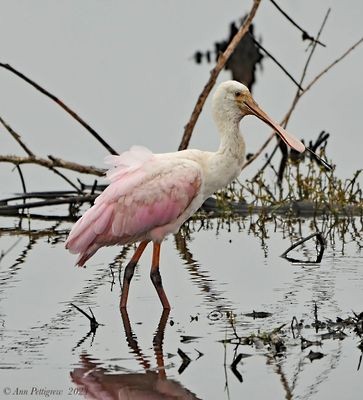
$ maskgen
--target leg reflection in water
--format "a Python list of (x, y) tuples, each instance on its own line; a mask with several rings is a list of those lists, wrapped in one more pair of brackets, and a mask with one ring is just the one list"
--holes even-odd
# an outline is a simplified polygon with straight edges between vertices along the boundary
[(127, 343), (138, 362), (146, 372), (144, 373), (121, 373), (115, 374), (113, 370), (109, 370), (101, 366), (101, 362), (86, 353), (80, 354), (80, 361), (81, 367), (76, 368), (70, 373), (72, 380), (77, 386), (79, 393), (83, 393), (88, 399), (147, 400), (175, 399), (184, 400), (199, 400), (196, 396), (184, 387), (179, 382), (167, 378), (164, 365), (163, 348), (163, 342), (165, 329), (169, 314), (169, 310), (164, 310), (162, 314), (155, 334), (153, 340), (153, 346), (157, 365), (157, 369), (152, 371), (150, 363), (144, 355), (138, 344), (137, 339), (132, 330), (128, 314), (126, 309), (121, 309), (121, 314), (125, 332)]

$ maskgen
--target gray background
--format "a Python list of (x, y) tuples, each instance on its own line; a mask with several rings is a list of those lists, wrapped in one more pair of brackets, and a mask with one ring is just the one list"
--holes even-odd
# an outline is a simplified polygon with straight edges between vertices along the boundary
[[(12, 1), (0, 0), (0, 60), (11, 64), (61, 98), (102, 134), (105, 139), (120, 152), (127, 149), (133, 144), (144, 144), (155, 152), (176, 150), (197, 97), (205, 83), (212, 65), (198, 66), (190, 59), (196, 50), (212, 49), (214, 41), (228, 37), (230, 22), (238, 19), (250, 9), (251, 2), (233, 0), (222, 2), (208, 0), (179, 2), (162, 0), (148, 1)], [(362, 138), (360, 118), (363, 88), (361, 76), (363, 48), (359, 48), (325, 76), (301, 101), (289, 125), (289, 130), (296, 135), (307, 140), (314, 138), (324, 129), (331, 133), (327, 155), (338, 165), (338, 176), (350, 177), (355, 170), (362, 167), (361, 156)], [(0, 108), (2, 117), (10, 123), (37, 154), (44, 156), (51, 154), (80, 162), (102, 166), (103, 158), (107, 153), (87, 132), (48, 99), (5, 70), (0, 70)], [(332, 10), (321, 40), (327, 44), (327, 48), (318, 48), (308, 73), (307, 82), (363, 35), (361, 17), (363, 10), (363, 3), (359, 1), (344, 2), (336, 1), (279, 2), (282, 7), (311, 34), (315, 35), (329, 6)], [(299, 78), (306, 56), (307, 42), (302, 42), (300, 33), (285, 21), (269, 1), (263, 1), (255, 19), (257, 37), (262, 37), (263, 43), (295, 77)], [(253, 94), (262, 107), (278, 121), (284, 116), (295, 93), (295, 87), (270, 60), (265, 59)], [(208, 103), (196, 127), (190, 147), (212, 150), (219, 146)], [(269, 134), (269, 129), (253, 118), (248, 118), (242, 124), (249, 152), (255, 151)], [(26, 167), (25, 171), (30, 189), (56, 188), (63, 184), (57, 177), (38, 168)], [(22, 151), (0, 126), (1, 153), (22, 153)], [(0, 178), (7, 181), (6, 191), (19, 190), (19, 179), (10, 179), (11, 166), (1, 165)], [(222, 72), (219, 82), (230, 78), (229, 72)]]

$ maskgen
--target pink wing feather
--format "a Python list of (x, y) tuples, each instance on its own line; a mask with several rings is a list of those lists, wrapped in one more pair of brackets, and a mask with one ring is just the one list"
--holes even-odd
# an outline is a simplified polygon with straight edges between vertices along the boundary
[(179, 158), (165, 157), (154, 155), (146, 148), (134, 146), (128, 151), (118, 156), (108, 156), (106, 162), (113, 165), (107, 173), (111, 183), (95, 201), (94, 205), (77, 221), (70, 233), (65, 245), (73, 253), (80, 253), (76, 264), (83, 265), (100, 247), (118, 244), (124, 244), (140, 240), (160, 240), (174, 229), (177, 220), (188, 207), (199, 191), (201, 183), (201, 173), (199, 165), (192, 161)]

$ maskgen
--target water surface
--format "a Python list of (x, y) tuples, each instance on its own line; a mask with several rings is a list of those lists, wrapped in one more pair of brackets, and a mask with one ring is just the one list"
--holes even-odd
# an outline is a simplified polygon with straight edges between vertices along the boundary
[[(121, 315), (118, 306), (122, 273), (133, 248), (110, 248), (99, 252), (84, 269), (73, 267), (74, 257), (64, 250), (64, 239), (71, 224), (23, 220), (20, 228), (18, 219), (1, 218), (0, 251), (7, 252), (0, 261), (0, 306), (1, 390), (7, 390), (13, 398), (23, 390), (44, 397), (47, 389), (54, 398), (78, 398), (85, 393), (103, 398), (106, 394), (142, 393), (151, 397), (151, 388), (158, 393), (180, 393), (181, 398), (220, 399), (262, 398), (268, 393), (271, 398), (317, 399), (334, 398), (356, 399), (363, 388), (361, 377), (359, 339), (351, 326), (343, 329), (345, 339), (321, 338), (328, 332), (327, 328), (316, 331), (311, 325), (314, 321), (314, 306), (317, 305), (319, 321), (346, 317), (362, 311), (363, 272), (361, 259), (362, 221), (358, 218), (334, 226), (333, 221), (267, 219), (254, 216), (232, 220), (196, 220), (175, 237), (170, 237), (162, 246), (161, 269), (165, 288), (172, 306), (171, 314), (163, 316), (160, 304), (149, 278), (150, 248), (143, 255), (132, 283), (127, 314)], [(292, 242), (313, 232), (318, 227), (327, 238), (327, 248), (321, 264), (292, 264), (279, 256)], [(258, 339), (252, 344), (241, 344), (238, 340), (263, 332), (270, 332), (284, 324), (280, 334), (286, 348), (278, 355)], [(90, 306), (101, 326), (92, 334), (88, 320), (69, 304), (73, 303), (88, 313)], [(294, 256), (314, 259), (315, 243), (306, 243)], [(300, 333), (291, 331), (290, 323), (294, 315), (305, 326)], [(322, 343), (301, 350), (301, 337)], [(324, 357), (311, 362), (307, 356), (311, 350), (323, 353)], [(254, 311), (270, 313), (265, 319), (246, 315)], [(233, 371), (230, 366), (240, 353), (242, 358)], [(189, 363), (183, 362), (183, 352), (191, 359)]]

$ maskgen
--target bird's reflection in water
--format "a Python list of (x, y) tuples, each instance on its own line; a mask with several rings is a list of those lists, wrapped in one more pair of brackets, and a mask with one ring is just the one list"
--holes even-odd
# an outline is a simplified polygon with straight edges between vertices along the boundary
[(132, 330), (129, 318), (126, 310), (122, 310), (121, 314), (128, 345), (139, 363), (145, 371), (145, 373), (122, 373), (116, 374), (112, 371), (100, 366), (101, 363), (86, 353), (80, 354), (80, 361), (81, 367), (75, 369), (70, 373), (72, 380), (77, 386), (80, 394), (84, 394), (89, 399), (147, 400), (175, 399), (186, 400), (198, 399), (195, 395), (185, 388), (179, 383), (173, 380), (167, 378), (164, 366), (163, 347), (163, 342), (165, 329), (169, 314), (169, 310), (165, 310), (162, 314), (155, 334), (153, 340), (153, 346), (157, 364), (157, 371), (150, 371), (151, 366), (149, 362), (142, 352), (138, 344), (137, 339)]

